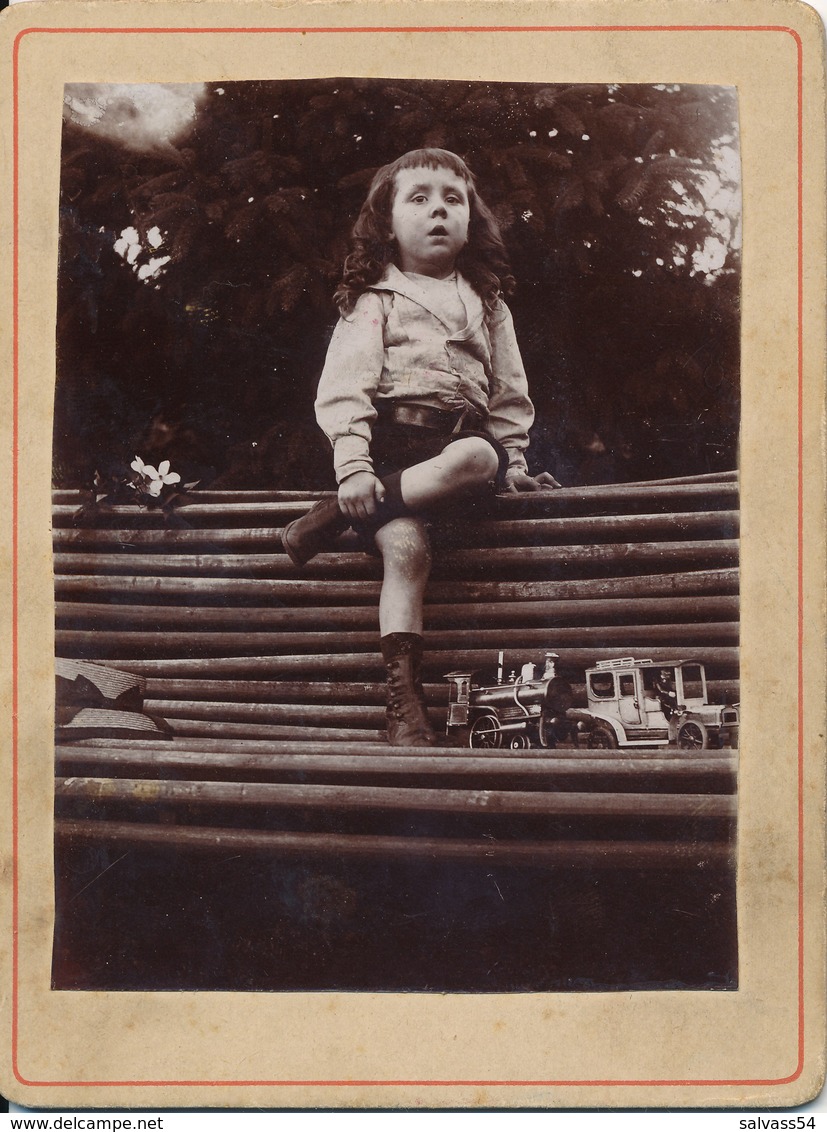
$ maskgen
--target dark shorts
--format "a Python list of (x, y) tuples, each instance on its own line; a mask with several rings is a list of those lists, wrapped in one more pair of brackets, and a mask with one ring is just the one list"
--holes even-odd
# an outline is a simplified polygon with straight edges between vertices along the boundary
[[(487, 441), (497, 453), (499, 464), (497, 474), (488, 491), (479, 492), (471, 499), (458, 500), (434, 512), (420, 513), (419, 517), (433, 534), (433, 523), (442, 520), (440, 542), (449, 545), (451, 540), (445, 535), (451, 526), (452, 508), (456, 507), (464, 518), (468, 517), (469, 509), (483, 518), (496, 492), (502, 489), (508, 464), (508, 453), (498, 441), (485, 432), (468, 430), (447, 434), (420, 426), (376, 421), (373, 427), (370, 450), (376, 475), (381, 478), (395, 472), (401, 471), (439, 455), (450, 443), (469, 437), (478, 437)], [(371, 557), (382, 557), (374, 541), (375, 527), (355, 527), (360, 548)]]
[(467, 430), (446, 434), (416, 425), (377, 422), (373, 426), (370, 450), (375, 472), (380, 478), (393, 472), (398, 472), (439, 455), (452, 442), (471, 437), (478, 437), (488, 442), (497, 454), (499, 465), (494, 485), (494, 490), (502, 489), (509, 458), (503, 446), (489, 434), (482, 431)]

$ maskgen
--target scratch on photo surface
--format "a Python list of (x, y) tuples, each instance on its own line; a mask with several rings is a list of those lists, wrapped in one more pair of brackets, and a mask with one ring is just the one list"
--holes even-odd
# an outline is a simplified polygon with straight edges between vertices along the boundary
[(73, 895), (72, 900), (76, 899), (102, 876), (127, 856), (130, 854), (128, 850), (94, 877), (77, 892)]
[(494, 874), (487, 874), (492, 881), (502, 901), (505, 902), (503, 895), (493, 875)]

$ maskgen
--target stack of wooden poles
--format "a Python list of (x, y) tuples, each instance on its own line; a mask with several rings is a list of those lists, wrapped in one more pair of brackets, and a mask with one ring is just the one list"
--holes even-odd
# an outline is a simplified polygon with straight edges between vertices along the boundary
[[(122, 505), (78, 526), (81, 492), (55, 492), (56, 655), (106, 664), (146, 678), (145, 710), (168, 720), (173, 739), (86, 739), (57, 748), (57, 834), (63, 838), (278, 853), (466, 857), (523, 863), (687, 866), (731, 856), (735, 813), (735, 752), (458, 749), (448, 735), (442, 749), (389, 748), (384, 731), (384, 691), (377, 609), (382, 564), (359, 550), (348, 532), (336, 548), (297, 571), (281, 549), (280, 529), (319, 498), (319, 492), (202, 491), (176, 508), (174, 527), (160, 513)], [(426, 692), (434, 722), (445, 731), (448, 671), (461, 668), (494, 673), (502, 649), (507, 670), (556, 651), (560, 671), (572, 680), (577, 702), (585, 704), (583, 672), (598, 660), (623, 656), (704, 662), (713, 703), (738, 700), (738, 487), (734, 472), (699, 477), (501, 497), (470, 522), (462, 509), (443, 523), (426, 606)]]

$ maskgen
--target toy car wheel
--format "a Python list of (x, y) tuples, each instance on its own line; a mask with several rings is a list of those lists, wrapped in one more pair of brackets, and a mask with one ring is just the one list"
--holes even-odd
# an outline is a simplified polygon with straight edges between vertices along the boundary
[(530, 740), (527, 734), (521, 732), (513, 735), (509, 743), (510, 749), (525, 749), (531, 746)]
[(709, 735), (705, 725), (702, 721), (689, 720), (680, 725), (677, 734), (678, 748), (689, 750), (701, 750), (709, 747)]
[(502, 744), (502, 733), (499, 722), (494, 715), (483, 715), (474, 721), (470, 731), (469, 746), (473, 748), (491, 749), (500, 748)]
[(596, 723), (589, 734), (588, 743), (588, 749), (614, 749), (618, 748), (618, 742), (615, 734), (608, 724)]

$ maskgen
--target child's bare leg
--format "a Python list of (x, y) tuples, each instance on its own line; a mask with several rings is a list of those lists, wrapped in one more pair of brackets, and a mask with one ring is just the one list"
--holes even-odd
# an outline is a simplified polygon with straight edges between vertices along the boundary
[(490, 443), (479, 437), (466, 437), (450, 444), (437, 456), (406, 469), (401, 473), (400, 492), (404, 505), (415, 512), (457, 497), (493, 481), (497, 475), (499, 463), (497, 453)]
[(396, 746), (434, 746), (438, 741), (426, 714), (421, 680), (423, 607), (424, 591), (431, 565), (430, 542), (424, 525), (414, 517), (401, 517), (389, 521), (376, 532), (375, 539), (384, 561), (384, 578), (380, 600), (381, 647), (387, 673), (387, 729), (389, 742)]
[(423, 606), (424, 592), (431, 566), (431, 552), (428, 534), (421, 521), (413, 517), (405, 517), (392, 520), (376, 531), (375, 540), (384, 561), (384, 578), (381, 592), (379, 609), (380, 631), (382, 636), (392, 633), (413, 633), (421, 635), (423, 628)]

